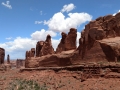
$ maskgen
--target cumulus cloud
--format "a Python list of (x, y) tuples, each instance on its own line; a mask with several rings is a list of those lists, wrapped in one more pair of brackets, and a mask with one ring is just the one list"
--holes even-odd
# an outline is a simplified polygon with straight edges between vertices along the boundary
[(120, 10), (118, 10), (118, 12), (113, 14), (114, 17), (119, 11), (120, 13)]
[(68, 13), (68, 17), (64, 17), (66, 16), (62, 13), (61, 12), (55, 13), (51, 19), (47, 21), (44, 21), (44, 24), (47, 25), (48, 25), (50, 31), (51, 30), (58, 32), (68, 32), (70, 28), (76, 28), (87, 21), (91, 21), (92, 17), (92, 16), (87, 13), (84, 12), (80, 13)]
[[(49, 30), (50, 31), (46, 30), (42, 29), (43, 30), (33, 32), (31, 35), (31, 38), (27, 38), (17, 37), (13, 40), (10, 40), (11, 38), (12, 37), (6, 39), (9, 39), (10, 41), (4, 43), (0, 43), (0, 47), (5, 48), (6, 52), (5, 50), (6, 54), (6, 58), (7, 56), (8, 53), (10, 55), (12, 59), (23, 58), (24, 60), (25, 56), (25, 51), (32, 49), (30, 48), (35, 48), (36, 46), (37, 41), (45, 40), (47, 35), (50, 34), (52, 38), (53, 37), (54, 37), (58, 34), (54, 32)], [(59, 38), (58, 40), (56, 39), (52, 39), (52, 44), (55, 50), (59, 42)]]
[(61, 12), (69, 12), (74, 9), (75, 9), (75, 5), (71, 3), (67, 5), (64, 5), (62, 9), (61, 8)]
[[(58, 36), (57, 32), (68, 32), (70, 28), (77, 28), (83, 24), (84, 23), (88, 21), (91, 21), (92, 20), (92, 16), (87, 13), (83, 12), (79, 13), (75, 12), (77, 13), (67, 13), (67, 16), (64, 15), (63, 12), (68, 12), (74, 9), (75, 8), (74, 4), (67, 4), (69, 5), (64, 5), (62, 10), (60, 11), (62, 12), (58, 12), (53, 15), (49, 20), (39, 21), (35, 21), (35, 24), (39, 24), (43, 23), (43, 24), (48, 26), (48, 29), (46, 30), (44, 29), (38, 30), (32, 33), (30, 38), (28, 38), (16, 37), (13, 41), (13, 39), (8, 38), (5, 39), (9, 39), (9, 41), (4, 43), (0, 43), (0, 47), (1, 47), (5, 48), (6, 52), (6, 56), (7, 54), (11, 54), (10, 55), (12, 59), (23, 58), (25, 57), (25, 52), (26, 50), (30, 50), (31, 48), (35, 48), (36, 46), (36, 42), (41, 40), (45, 40), (47, 35), (50, 34), (52, 38), (52, 44), (54, 48), (55, 51), (57, 47), (61, 39), (62, 38), (56, 39), (55, 38), (55, 37), (59, 38), (56, 36)], [(77, 32), (77, 47), (79, 44), (79, 39), (81, 36), (80, 32)]]
[(10, 1), (6, 1), (6, 3), (2, 2), (2, 5), (10, 9), (12, 9), (12, 6), (10, 5)]
[(5, 49), (6, 55), (9, 54), (10, 54), (11, 58), (13, 59), (20, 58), (24, 58), (25, 54), (25, 51), (31, 49), (29, 48), (35, 47), (36, 43), (36, 40), (31, 40), (33, 39), (27, 38), (18, 37), (16, 38), (12, 41), (7, 42), (3, 43), (0, 43), (0, 47), (6, 48)]
[(32, 39), (35, 40), (45, 40), (47, 35), (49, 35), (47, 34), (51, 35), (51, 37), (55, 37), (57, 34), (55, 32), (48, 30), (47, 31), (43, 29), (39, 31), (35, 31), (35, 32), (31, 34)]

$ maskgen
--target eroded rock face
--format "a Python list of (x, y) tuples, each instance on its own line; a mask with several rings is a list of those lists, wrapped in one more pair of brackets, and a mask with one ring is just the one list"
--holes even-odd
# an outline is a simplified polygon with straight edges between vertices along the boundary
[(77, 29), (73, 28), (72, 27), (68, 33), (68, 36), (66, 33), (62, 32), (61, 34), (62, 38), (56, 50), (56, 53), (61, 53), (63, 51), (71, 50), (76, 49), (76, 41), (77, 33)]
[(36, 45), (36, 57), (40, 57), (41, 56), (41, 52), (40, 54), (42, 48), (44, 44), (44, 41), (38, 41)]
[(41, 52), (40, 50), (41, 56), (42, 56), (50, 54), (53, 54), (54, 52), (54, 50), (52, 46), (51, 40), (51, 36), (49, 35), (47, 35), (47, 37), (42, 47)]
[(35, 55), (35, 48), (31, 48), (31, 50), (30, 57), (34, 57)]
[(26, 51), (25, 58), (26, 59), (30, 58), (35, 56), (35, 48), (31, 48), (31, 50), (30, 51)]
[(28, 59), (27, 63), (26, 68), (30, 68), (43, 67), (50, 67), (65, 66), (72, 65), (74, 63), (76, 56), (76, 54), (78, 53), (74, 52), (74, 50), (68, 50), (70, 51), (65, 51), (61, 53), (55, 54), (49, 55), (51, 54), (43, 56), (35, 58), (36, 57), (33, 57), (29, 59)]
[(5, 51), (3, 48), (0, 48), (0, 64), (4, 64)]
[(114, 37), (116, 38), (104, 39), (99, 41), (104, 53), (105, 53), (106, 56), (109, 61), (115, 61), (120, 60), (120, 37)]
[(56, 50), (56, 53), (62, 53), (60, 52), (65, 51), (65, 40), (67, 36), (67, 34), (63, 32), (61, 34), (62, 38)]
[[(101, 50), (100, 50), (102, 54), (101, 54), (102, 56), (104, 51), (104, 55), (108, 58), (105, 59), (108, 59), (110, 61), (114, 61), (117, 56), (117, 58), (120, 56), (115, 54), (119, 52), (119, 49), (117, 45), (115, 43), (117, 41), (114, 41), (114, 43), (115, 45), (112, 46), (111, 46), (112, 44), (109, 45), (107, 41), (103, 43), (101, 40), (106, 39), (111, 39), (116, 37), (120, 37), (120, 13), (116, 14), (115, 16), (109, 15), (103, 16), (105, 17), (100, 17), (93, 21), (92, 21), (86, 25), (84, 30), (82, 31), (80, 40), (79, 41), (80, 46), (79, 47), (79, 52), (83, 60), (84, 57), (84, 59), (87, 58), (87, 55), (89, 51), (93, 48), (97, 48), (98, 47), (94, 46), (96, 42), (99, 44), (99, 48), (101, 48)], [(98, 53), (96, 49), (96, 52), (93, 53)], [(110, 58), (108, 57), (109, 55), (110, 57)], [(113, 47), (114, 46), (114, 50)]]
[(68, 50), (76, 49), (76, 41), (77, 33), (77, 29), (73, 28), (71, 28), (70, 31), (67, 36), (65, 40), (65, 48), (66, 52)]
[[(119, 13), (114, 16), (110, 15), (107, 15), (103, 17), (100, 17), (93, 21), (90, 21), (86, 26), (85, 24), (85, 28), (81, 33), (81, 37), (79, 40), (79, 46), (76, 50), (76, 41), (77, 33), (76, 29), (72, 28), (71, 29), (67, 36), (65, 33), (62, 33), (62, 38), (57, 48), (56, 53), (58, 54), (54, 54), (54, 51), (51, 44), (51, 39), (50, 35), (48, 35), (45, 42), (44, 43), (40, 52), (42, 54), (41, 57), (36, 57), (38, 58), (32, 57), (33, 58), (28, 58), (26, 67), (30, 68), (41, 67), (50, 67), (60, 66), (75, 65), (85, 62), (102, 62), (115, 61), (120, 60), (120, 13)], [(72, 52), (70, 51), (73, 50)]]

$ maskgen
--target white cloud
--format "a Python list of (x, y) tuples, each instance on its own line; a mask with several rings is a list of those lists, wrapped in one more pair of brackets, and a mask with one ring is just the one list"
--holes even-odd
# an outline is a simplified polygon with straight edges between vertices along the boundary
[[(79, 13), (75, 12), (77, 13), (68, 13), (66, 17), (62, 12), (68, 12), (74, 9), (75, 8), (74, 4), (67, 4), (69, 5), (64, 5), (63, 9), (59, 12), (55, 13), (49, 20), (39, 21), (35, 21), (35, 24), (39, 24), (43, 23), (43, 24), (48, 26), (48, 30), (44, 30), (44, 29), (37, 31), (36, 31), (31, 34), (31, 38), (26, 38), (18, 37), (13, 40), (14, 39), (7, 41), (9, 42), (1, 43), (0, 42), (0, 47), (1, 47), (5, 48), (6, 52), (6, 56), (8, 54), (10, 54), (11, 58), (14, 59), (21, 58), (25, 58), (25, 52), (26, 50), (30, 50), (31, 48), (35, 48), (36, 46), (36, 42), (41, 40), (45, 40), (47, 35), (50, 34), (52, 38), (52, 44), (54, 48), (55, 51), (57, 47), (61, 39), (62, 38), (56, 39), (53, 38), (58, 36), (59, 35), (55, 32), (68, 32), (70, 28), (77, 28), (87, 21), (91, 21), (92, 17), (92, 16), (87, 13), (83, 12)], [(80, 32), (77, 32), (77, 47), (79, 44), (79, 39), (81, 36)], [(9, 39), (11, 38), (7, 38), (5, 39)]]
[(120, 13), (120, 10), (118, 10), (118, 12), (113, 14), (114, 17), (119, 11)]
[[(31, 38), (26, 38), (18, 37), (13, 40), (3, 43), (0, 43), (0, 47), (4, 48), (5, 50), (6, 56), (6, 58), (8, 53), (12, 59), (23, 58), (24, 60), (25, 56), (25, 51), (30, 50), (32, 48), (36, 48), (36, 45), (37, 41), (44, 40), (45, 40), (47, 35), (49, 34), (52, 36), (50, 37), (55, 37), (57, 34), (55, 32), (51, 31), (46, 31), (43, 29), (39, 31), (35, 31), (35, 32), (31, 34)], [(54, 48), (56, 48), (58, 43), (59, 43), (59, 40), (53, 39), (52, 40), (52, 44)]]
[(10, 1), (6, 1), (6, 3), (2, 2), (2, 5), (10, 9), (12, 9), (12, 6), (10, 5)]
[(53, 48), (54, 48), (54, 50), (55, 52), (58, 45), (60, 42), (61, 38), (59, 39), (51, 39)]
[(64, 5), (62, 10), (60, 11), (63, 12), (69, 12), (74, 9), (75, 9), (75, 8), (74, 4), (71, 3), (67, 5)]
[[(45, 40), (47, 35), (48, 34), (49, 34), (53, 37), (57, 36), (55, 35), (57, 34), (51, 31), (45, 31), (43, 28), (41, 31), (37, 31), (31, 34), (31, 38), (26, 38), (18, 37), (13, 40), (14, 41), (9, 41), (4, 43), (0, 43), (0, 47), (4, 48), (5, 50), (6, 56), (5, 56), (7, 59), (7, 54), (9, 54), (11, 59), (15, 59), (20, 58), (24, 59), (25, 57), (25, 51), (32, 49), (30, 48), (35, 48), (36, 46), (37, 41), (40, 40), (38, 41), (43, 40)], [(51, 41), (52, 39), (52, 45), (54, 49), (55, 51), (57, 47), (60, 42), (61, 38), (57, 39), (53, 39), (52, 37)], [(77, 47), (79, 44), (80, 33), (78, 32), (77, 32)]]
[(16, 38), (12, 41), (6, 42), (4, 43), (0, 43), (0, 47), (4, 48), (5, 50), (6, 55), (9, 54), (10, 55), (12, 59), (20, 58), (24, 58), (25, 56), (25, 52), (26, 50), (30, 50), (30, 48), (35, 47), (37, 41), (35, 40), (33, 40), (29, 38), (24, 38), (18, 37)]
[(13, 37), (10, 37), (6, 38), (6, 40), (11, 40), (12, 38)]
[(81, 12), (83, 13), (68, 13), (68, 17), (64, 17), (66, 16), (62, 14), (64, 13), (58, 12), (59, 13), (55, 13), (51, 19), (47, 21), (44, 21), (44, 24), (47, 25), (48, 25), (50, 31), (51, 30), (58, 32), (64, 32), (62, 31), (67, 32), (68, 32), (70, 28), (76, 28), (87, 21), (91, 21), (92, 17), (92, 16), (87, 13)]
[(32, 39), (35, 40), (45, 40), (47, 35), (50, 34), (52, 36), (50, 37), (55, 37), (57, 34), (54, 32), (49, 30), (47, 31), (43, 29), (39, 31), (35, 31), (35, 32), (31, 34)]
[(77, 32), (77, 39), (76, 40), (77, 44), (77, 48), (79, 45), (79, 40), (81, 36), (81, 33), (79, 32)]
[(43, 23), (43, 21), (35, 21), (35, 24), (39, 24)]

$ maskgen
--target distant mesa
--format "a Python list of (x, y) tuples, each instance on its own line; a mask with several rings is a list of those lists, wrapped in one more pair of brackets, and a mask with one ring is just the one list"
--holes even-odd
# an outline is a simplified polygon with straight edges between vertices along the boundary
[[(27, 68), (46, 67), (64, 66), (73, 65), (79, 64), (83, 62), (118, 62), (116, 61), (120, 60), (120, 13), (117, 13), (115, 16), (111, 15), (107, 15), (102, 17), (98, 17), (96, 20), (90, 21), (86, 26), (85, 24), (85, 28), (81, 33), (81, 37), (79, 40), (79, 46), (77, 47), (76, 45), (77, 29), (73, 28), (71, 28), (67, 35), (64, 31), (63, 33), (62, 31), (61, 36), (62, 37), (55, 51), (54, 50), (51, 43), (51, 36), (49, 35), (47, 36), (45, 41), (38, 41), (36, 45), (36, 50), (34, 48), (34, 55), (35, 56), (31, 55), (32, 51), (32, 48), (30, 51), (26, 51), (26, 55), (25, 66)], [(35, 53), (36, 52), (36, 55)]]

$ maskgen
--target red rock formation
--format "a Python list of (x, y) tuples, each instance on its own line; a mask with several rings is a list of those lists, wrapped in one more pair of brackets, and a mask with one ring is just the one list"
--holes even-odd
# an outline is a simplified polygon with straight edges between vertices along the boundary
[(67, 51), (63, 51), (62, 53), (55, 54), (49, 55), (51, 54), (43, 56), (35, 58), (31, 58), (27, 60), (28, 61), (24, 63), (27, 63), (25, 67), (28, 68), (44, 67), (50, 67), (61, 66), (65, 66), (72, 65), (74, 63), (76, 56), (76, 52), (73, 51), (75, 50), (71, 50)]
[(37, 57), (41, 56), (41, 52), (40, 54), (42, 48), (44, 44), (44, 41), (38, 41), (36, 45), (36, 57)]
[[(114, 45), (114, 48), (116, 49), (110, 49), (113, 48), (112, 44), (108, 44), (109, 40), (107, 39), (113, 39), (111, 38), (119, 37), (120, 35), (120, 24), (118, 24), (120, 21), (120, 13), (117, 14), (115, 16), (109, 15), (102, 17), (97, 18), (96, 20), (92, 21), (88, 24), (86, 25), (84, 30), (81, 36), (80, 41), (79, 52), (83, 60), (84, 59), (88, 57), (88, 53), (89, 52), (93, 49), (93, 48), (98, 48), (98, 46), (99, 46), (99, 50), (101, 51), (101, 53), (101, 54), (100, 53), (100, 52), (98, 52), (98, 49), (96, 49), (96, 52), (93, 52), (97, 54), (98, 53), (99, 53), (102, 58), (103, 57), (105, 56), (103, 55), (105, 55), (109, 61), (115, 61), (116, 56), (117, 58), (120, 56), (115, 53), (119, 51), (119, 50), (118, 46)], [(106, 42), (103, 43), (102, 39), (103, 40), (105, 39), (107, 38)], [(94, 54), (92, 57), (92, 55), (90, 56), (89, 57), (94, 58)], [(94, 45), (96, 43), (100, 45), (98, 45), (96, 46)], [(114, 43), (116, 43), (116, 40), (114, 40)], [(100, 50), (100, 47), (102, 49)], [(104, 54), (102, 53), (104, 52)]]
[(4, 64), (5, 51), (3, 48), (0, 48), (0, 64)]
[(24, 67), (25, 67), (25, 60), (23, 59), (17, 59), (16, 62), (16, 66), (17, 68)]
[(29, 57), (28, 52), (27, 50), (25, 54), (25, 59), (27, 59)]
[(62, 33), (62, 38), (57, 48), (57, 54), (53, 54), (53, 49), (51, 43), (51, 37), (48, 35), (46, 40), (41, 50), (41, 52), (43, 56), (35, 58), (33, 57), (28, 59), (28, 61), (26, 67), (30, 68), (34, 67), (40, 67), (45, 66), (45, 67), (49, 66), (53, 67), (58, 66), (63, 66), (80, 64), (82, 62), (101, 62), (115, 61), (120, 60), (120, 13), (119, 13), (114, 16), (110, 15), (107, 15), (103, 17), (100, 17), (93, 21), (90, 21), (86, 26), (85, 24), (85, 28), (81, 33), (81, 37), (79, 40), (79, 46), (77, 50), (76, 47), (76, 39), (77, 33), (76, 29), (72, 28), (71, 29), (67, 36), (65, 33)]
[(71, 28), (69, 34), (68, 32), (68, 36), (67, 34), (63, 32), (61, 33), (62, 37), (62, 38), (56, 50), (56, 53), (60, 53), (60, 52), (69, 50), (76, 49), (76, 44), (77, 30), (75, 28)]
[(60, 52), (65, 51), (65, 40), (67, 36), (67, 34), (63, 32), (61, 34), (62, 38), (56, 50), (56, 53), (62, 53)]
[(10, 64), (10, 57), (8, 53), (7, 58), (7, 63)]
[(47, 35), (47, 37), (44, 43), (40, 53), (41, 53), (42, 56), (49, 54), (53, 54), (54, 52), (54, 50), (52, 46), (51, 40), (51, 36), (49, 35)]
[(71, 28), (70, 31), (65, 39), (65, 48), (66, 52), (68, 50), (76, 49), (76, 44), (77, 30), (75, 28)]
[(26, 51), (25, 58), (26, 59), (30, 58), (35, 56), (35, 48), (31, 48), (31, 50), (30, 51)]
[(30, 57), (34, 57), (35, 55), (35, 48), (31, 48), (31, 52)]
[(111, 61), (115, 61), (120, 60), (120, 37), (114, 37), (116, 38), (104, 39), (99, 41), (101, 46), (103, 50), (103, 51), (107, 57), (108, 60)]

